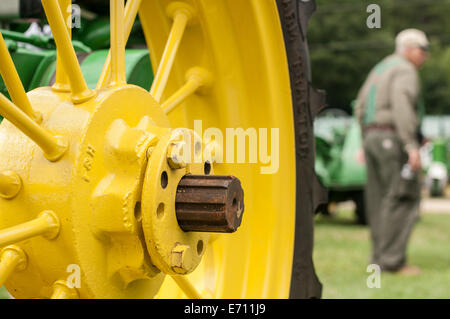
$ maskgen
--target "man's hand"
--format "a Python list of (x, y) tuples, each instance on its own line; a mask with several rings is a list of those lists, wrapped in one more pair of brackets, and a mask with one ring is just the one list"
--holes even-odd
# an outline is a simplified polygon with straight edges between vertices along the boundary
[(366, 163), (365, 160), (365, 155), (364, 150), (362, 147), (361, 150), (360, 148), (356, 154), (356, 162), (361, 165), (364, 165)]
[(421, 161), (420, 154), (419, 150), (415, 149), (408, 151), (409, 158), (408, 162), (411, 167), (411, 169), (415, 172), (421, 169)]

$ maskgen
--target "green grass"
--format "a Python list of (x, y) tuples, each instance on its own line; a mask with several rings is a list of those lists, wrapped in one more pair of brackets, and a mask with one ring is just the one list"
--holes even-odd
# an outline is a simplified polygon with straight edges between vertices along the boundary
[(0, 287), (0, 299), (7, 299), (8, 297), (8, 295), (5, 288), (4, 287)]
[(368, 288), (366, 282), (368, 277), (371, 273), (366, 272), (366, 268), (369, 263), (370, 251), (369, 233), (367, 227), (355, 225), (353, 221), (353, 213), (349, 211), (341, 211), (334, 217), (317, 216), (315, 230), (314, 260), (317, 274), (323, 285), (323, 298), (450, 298), (450, 215), (440, 214), (423, 214), (413, 232), (408, 249), (408, 264), (419, 266), (423, 273), (415, 277), (382, 273), (381, 278), (381, 288)]

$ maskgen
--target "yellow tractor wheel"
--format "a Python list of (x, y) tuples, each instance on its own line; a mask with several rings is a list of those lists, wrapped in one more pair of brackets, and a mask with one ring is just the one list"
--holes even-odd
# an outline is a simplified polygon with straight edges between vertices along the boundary
[[(13, 102), (0, 95), (0, 112), (5, 118), (0, 128), (0, 287), (3, 282), (11, 295), (18, 298), (258, 298), (319, 297), (321, 288), (312, 265), (313, 216), (316, 207), (323, 199), (313, 170), (314, 156), (313, 118), (322, 104), (321, 95), (309, 87), (309, 66), (305, 32), (307, 21), (314, 8), (314, 1), (278, 0), (127, 0), (110, 0), (111, 49), (95, 90), (87, 88), (71, 43), (66, 10), (71, 0), (42, 0), (58, 51), (56, 82), (52, 87), (44, 87), (25, 93), (4, 44), (0, 38), (0, 69)], [(126, 83), (124, 55), (126, 41), (137, 14), (142, 24), (155, 75), (150, 92)], [(237, 215), (221, 220), (197, 225), (192, 210), (224, 207)], [(199, 203), (183, 197), (184, 192), (198, 192)], [(219, 203), (204, 194), (213, 194), (226, 200)]]

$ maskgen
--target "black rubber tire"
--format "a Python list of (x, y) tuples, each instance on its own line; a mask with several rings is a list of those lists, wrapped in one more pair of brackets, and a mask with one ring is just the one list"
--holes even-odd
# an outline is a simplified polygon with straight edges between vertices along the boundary
[(296, 141), (296, 212), (294, 253), (290, 293), (290, 298), (321, 298), (322, 286), (315, 272), (313, 263), (314, 217), (317, 208), (327, 202), (327, 192), (318, 180), (314, 170), (315, 152), (315, 142), (313, 130), (313, 119), (325, 106), (325, 95), (310, 86), (311, 76), (308, 47), (306, 37), (306, 30), (309, 19), (316, 8), (313, 0), (307, 2), (299, 0), (276, 0), (285, 41), (285, 45), (289, 66), (294, 118)]
[(444, 194), (444, 190), (439, 184), (439, 180), (435, 179), (433, 179), (431, 183), (430, 192), (430, 196), (433, 197), (442, 197)]

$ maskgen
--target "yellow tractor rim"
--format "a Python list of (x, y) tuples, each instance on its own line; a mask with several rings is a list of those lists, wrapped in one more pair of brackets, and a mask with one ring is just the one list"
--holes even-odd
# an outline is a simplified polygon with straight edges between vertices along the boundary
[[(198, 269), (187, 277), (199, 290), (218, 298), (288, 298), (291, 276), (295, 213), (295, 146), (289, 73), (282, 31), (275, 1), (187, 1), (193, 11), (178, 49), (174, 65), (162, 97), (163, 101), (170, 100), (170, 96), (189, 83), (188, 71), (195, 67), (207, 70), (212, 76), (204, 90), (187, 98), (168, 115), (172, 127), (186, 127), (194, 129), (194, 120), (202, 120), (203, 130), (213, 127), (219, 128), (225, 134), (227, 128), (268, 128), (279, 128), (279, 169), (273, 174), (261, 174), (261, 162), (254, 164), (215, 164), (215, 174), (232, 174), (241, 179), (245, 193), (245, 213), (242, 226), (234, 235), (212, 235), (217, 238), (209, 246)], [(156, 75), (173, 23), (177, 5), (168, 1), (143, 1), (139, 13)], [(167, 279), (159, 294), (162, 298), (182, 297), (183, 293)]]

